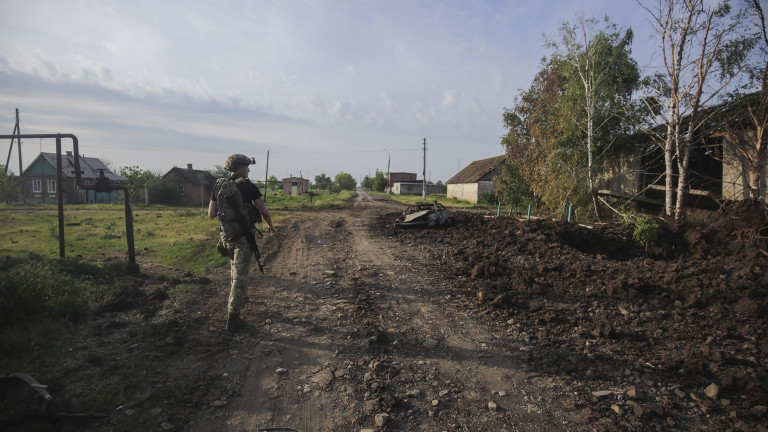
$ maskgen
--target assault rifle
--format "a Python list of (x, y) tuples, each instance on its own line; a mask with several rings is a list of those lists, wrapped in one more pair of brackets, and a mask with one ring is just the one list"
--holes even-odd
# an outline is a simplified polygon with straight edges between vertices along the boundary
[[(260, 260), (260, 253), (256, 242), (254, 233), (251, 230), (251, 223), (248, 221), (240, 210), (240, 205), (235, 195), (227, 195), (225, 198), (229, 207), (233, 209), (239, 224), (243, 227), (243, 233), (247, 241), (247, 242), (253, 253), (261, 273), (264, 274), (263, 266)], [(231, 240), (235, 242), (235, 239)]]

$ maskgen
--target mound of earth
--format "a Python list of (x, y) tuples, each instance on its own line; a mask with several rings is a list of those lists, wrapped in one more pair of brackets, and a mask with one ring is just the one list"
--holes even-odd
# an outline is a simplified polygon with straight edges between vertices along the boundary
[(377, 233), (408, 245), (419, 245), (425, 252), (424, 265), (439, 268), (435, 271), (459, 282), (456, 288), (468, 304), (515, 340), (529, 346), (528, 366), (545, 375), (563, 378), (564, 391), (579, 395), (576, 405), (589, 407), (597, 430), (650, 430), (689, 425), (704, 416), (711, 430), (765, 430), (768, 395), (768, 306), (768, 260), (765, 213), (758, 208), (729, 212), (709, 227), (665, 227), (660, 244), (645, 250), (631, 240), (631, 231), (620, 225), (587, 226), (549, 220), (521, 220), (507, 217), (489, 218), (469, 213), (453, 213), (454, 225), (445, 229), (393, 231), (386, 223), (397, 216), (393, 213), (378, 218)]

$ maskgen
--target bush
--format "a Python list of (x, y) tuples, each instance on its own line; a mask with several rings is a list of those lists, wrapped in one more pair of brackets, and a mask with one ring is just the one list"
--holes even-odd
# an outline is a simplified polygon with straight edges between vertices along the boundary
[(633, 240), (645, 247), (656, 242), (658, 239), (660, 231), (660, 225), (657, 219), (649, 215), (637, 213), (629, 213), (624, 216), (626, 223), (633, 227)]
[(73, 322), (80, 322), (85, 318), (94, 304), (104, 300), (111, 292), (114, 280), (124, 272), (122, 262), (103, 266), (83, 262), (76, 259), (47, 259), (35, 254), (30, 254), (26, 257), (14, 258), (7, 256), (0, 259), (0, 328), (20, 324), (36, 318), (63, 318)]

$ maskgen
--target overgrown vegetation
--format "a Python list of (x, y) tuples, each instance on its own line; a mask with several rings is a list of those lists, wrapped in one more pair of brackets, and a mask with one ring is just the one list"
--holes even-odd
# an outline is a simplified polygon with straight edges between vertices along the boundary
[(114, 292), (116, 286), (115, 281), (125, 273), (123, 264), (115, 261), (96, 263), (89, 263), (77, 258), (56, 259), (30, 253), (16, 257), (5, 255), (0, 258), (0, 328), (6, 327), (36, 319), (54, 320), (63, 319), (72, 322), (80, 322), (86, 318), (93, 305), (102, 302)]

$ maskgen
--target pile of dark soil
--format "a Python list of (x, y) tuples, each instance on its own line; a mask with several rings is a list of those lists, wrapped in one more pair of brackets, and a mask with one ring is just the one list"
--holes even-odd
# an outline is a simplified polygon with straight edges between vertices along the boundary
[(717, 222), (707, 227), (665, 226), (659, 243), (645, 249), (632, 242), (630, 229), (620, 225), (587, 226), (549, 220), (523, 221), (508, 217), (488, 218), (476, 214), (453, 213), (454, 224), (448, 228), (391, 230), (395, 214), (382, 215), (375, 224), (378, 234), (394, 238), (409, 248), (417, 245), (425, 251), (423, 265), (453, 282), (454, 290), (467, 300), (463, 304), (487, 316), (510, 340), (528, 352), (528, 366), (541, 374), (560, 378), (564, 392), (574, 393), (573, 409), (587, 410), (598, 430), (651, 430), (704, 427), (711, 430), (764, 430), (768, 419), (768, 307), (765, 300), (768, 293), (768, 227), (763, 208), (746, 207), (723, 213)]

